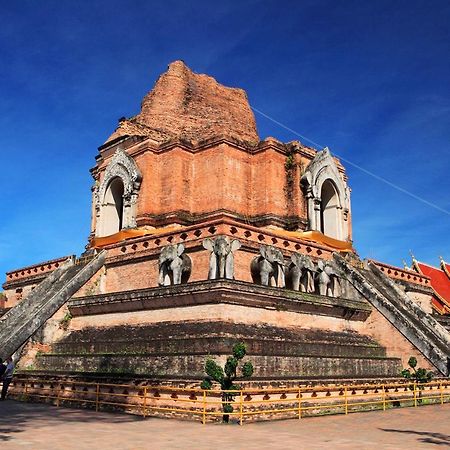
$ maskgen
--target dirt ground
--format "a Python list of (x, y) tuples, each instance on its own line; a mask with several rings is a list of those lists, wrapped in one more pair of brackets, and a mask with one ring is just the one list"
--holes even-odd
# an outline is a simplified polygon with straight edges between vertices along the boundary
[(118, 449), (258, 449), (383, 449), (401, 449), (450, 448), (450, 404), (391, 410), (322, 417), (245, 424), (241, 427), (236, 424), (206, 424), (165, 419), (143, 418), (135, 416), (66, 408), (40, 404), (31, 404), (7, 400), (0, 403), (0, 448), (5, 449)]

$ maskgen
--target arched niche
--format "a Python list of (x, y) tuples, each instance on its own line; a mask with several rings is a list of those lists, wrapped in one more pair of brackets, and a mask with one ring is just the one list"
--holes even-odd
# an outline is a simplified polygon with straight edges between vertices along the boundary
[(350, 240), (348, 219), (350, 207), (350, 191), (341, 174), (328, 148), (325, 149), (317, 153), (315, 157), (307, 167), (301, 179), (301, 185), (307, 201), (308, 229), (311, 230), (319, 231), (326, 235), (339, 240)]
[(115, 177), (110, 183), (106, 190), (100, 213), (100, 224), (103, 228), (101, 234), (105, 236), (114, 234), (120, 231), (123, 227), (124, 207), (123, 194), (124, 196), (124, 185), (120, 177)]
[(340, 213), (340, 202), (336, 187), (330, 179), (326, 179), (322, 185), (320, 197), (321, 199), (320, 211), (321, 225), (321, 232), (326, 235), (338, 239), (342, 239)]
[(96, 221), (95, 234), (97, 237), (108, 236), (116, 233), (122, 229), (136, 228), (136, 206), (142, 178), (141, 174), (134, 160), (122, 150), (118, 148), (105, 170), (103, 178), (100, 184), (94, 188), (94, 199), (96, 215)]

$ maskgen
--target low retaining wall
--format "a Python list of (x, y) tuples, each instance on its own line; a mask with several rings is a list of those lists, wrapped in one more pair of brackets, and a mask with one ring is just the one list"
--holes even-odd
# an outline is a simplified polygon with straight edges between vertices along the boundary
[(102, 383), (71, 380), (63, 377), (41, 378), (35, 376), (17, 375), (10, 388), (10, 396), (18, 400), (44, 402), (51, 403), (55, 405), (120, 411), (147, 416), (173, 417), (199, 421), (205, 423), (223, 420), (222, 404), (230, 404), (234, 409), (229, 415), (231, 421), (236, 421), (242, 424), (248, 421), (293, 418), (299, 419), (312, 416), (343, 413), (408, 406), (416, 407), (428, 404), (442, 404), (450, 402), (450, 380), (444, 379), (422, 384), (402, 382), (390, 382), (374, 384), (353, 384), (321, 386), (303, 386), (284, 388), (248, 388), (235, 391), (203, 390), (199, 388), (188, 388), (164, 385), (152, 386), (143, 380), (132, 384)]

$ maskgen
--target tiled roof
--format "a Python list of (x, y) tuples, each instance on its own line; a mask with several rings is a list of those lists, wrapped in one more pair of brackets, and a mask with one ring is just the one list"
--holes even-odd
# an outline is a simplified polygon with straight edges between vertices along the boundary
[[(431, 285), (434, 291), (432, 301), (433, 306), (440, 314), (450, 314), (450, 278), (445, 271), (440, 268), (437, 268), (421, 262), (414, 261), (415, 268), (422, 274), (431, 278)], [(448, 269), (450, 269), (449, 265)]]

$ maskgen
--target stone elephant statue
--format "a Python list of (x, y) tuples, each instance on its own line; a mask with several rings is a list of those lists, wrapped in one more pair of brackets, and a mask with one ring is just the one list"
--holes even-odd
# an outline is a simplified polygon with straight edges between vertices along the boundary
[(281, 251), (275, 247), (266, 245), (262, 245), (260, 248), (260, 255), (254, 258), (251, 263), (251, 273), (254, 284), (255, 283), (267, 286), (285, 287), (285, 263), (283, 255)]
[(162, 248), (159, 258), (159, 285), (162, 286), (175, 285), (188, 282), (192, 266), (191, 260), (188, 255), (183, 254), (185, 247), (181, 242), (180, 244), (176, 244), (168, 245)]
[(288, 268), (288, 273), (287, 277), (288, 281), (288, 286), (294, 290), (309, 293), (314, 293), (315, 289), (314, 282), (315, 265), (309, 256), (298, 253), (293, 253), (291, 257), (291, 262)]
[(319, 294), (325, 296), (336, 297), (340, 296), (341, 292), (338, 273), (331, 262), (319, 260), (317, 266), (317, 278), (319, 290)]
[(239, 240), (235, 239), (231, 241), (225, 236), (217, 236), (214, 240), (208, 238), (203, 241), (203, 247), (211, 252), (210, 256), (208, 280), (221, 278), (234, 279), (234, 251), (238, 250), (241, 246)]

